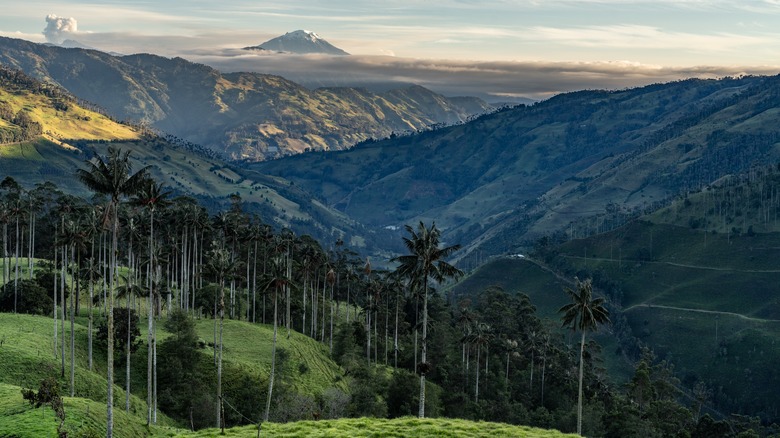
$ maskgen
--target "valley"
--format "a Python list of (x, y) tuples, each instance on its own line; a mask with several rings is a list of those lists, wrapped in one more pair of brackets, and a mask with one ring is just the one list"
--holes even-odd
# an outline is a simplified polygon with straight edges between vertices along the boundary
[[(450, 99), (416, 86), (380, 94), (349, 88), (310, 90), (279, 77), (253, 73), (222, 74), (210, 67), (151, 55), (112, 56), (97, 51), (49, 47), (0, 37), (0, 220), (3, 225), (0, 361), (11, 371), (0, 380), (0, 434), (22, 429), (33, 435), (56, 433), (54, 422), (40, 428), (18, 393), (53, 375), (65, 395), (66, 412), (104, 432), (107, 384), (105, 345), (95, 352), (95, 369), (86, 364), (92, 357), (91, 314), (107, 321), (107, 283), (81, 273), (82, 262), (108, 266), (107, 194), (97, 192), (76, 177), (79, 168), (127, 153), (129, 168), (142, 169), (146, 180), (165, 193), (121, 203), (119, 246), (113, 249), (124, 296), (113, 309), (133, 308), (138, 324), (139, 359), (126, 372), (117, 362), (115, 411), (124, 406), (123, 384), (132, 384), (131, 407), (116, 417), (118, 435), (210, 436), (222, 420), (238, 436), (254, 436), (258, 425), (283, 435), (376, 429), (382, 435), (406, 426), (437, 435), (444, 427), (459, 431), (453, 436), (475, 436), (472, 422), (501, 421), (482, 432), (526, 436), (565, 436), (581, 427), (585, 436), (720, 436), (712, 430), (772, 437), (780, 421), (776, 364), (780, 359), (780, 79), (774, 76), (693, 79), (624, 90), (564, 93), (533, 105), (496, 109), (476, 99)], [(586, 331), (561, 329), (561, 310), (576, 294), (590, 292), (610, 318)], [(143, 426), (150, 410), (157, 412), (146, 380), (158, 324), (164, 378), (158, 425)], [(404, 256), (428, 243), (441, 271), (424, 273)], [(60, 287), (60, 336), (68, 322), (73, 341), (50, 336)], [(39, 300), (16, 315), (20, 286)], [(425, 423), (407, 418), (424, 411), (440, 420)], [(158, 216), (148, 206), (169, 197)], [(86, 299), (87, 284), (106, 295)], [(82, 293), (66, 303), (64, 290)], [(70, 381), (65, 369), (66, 358), (74, 364)], [(584, 397), (578, 397), (578, 380), (585, 383)]]

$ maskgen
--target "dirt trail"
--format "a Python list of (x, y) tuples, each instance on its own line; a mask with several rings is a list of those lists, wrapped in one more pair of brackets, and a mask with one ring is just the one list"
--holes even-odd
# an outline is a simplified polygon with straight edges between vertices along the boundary
[(697, 265), (686, 264), (664, 261), (652, 261), (640, 260), (624, 259), (620, 260), (612, 258), (598, 258), (590, 257), (586, 258), (582, 256), (563, 255), (563, 257), (572, 259), (601, 261), (617, 263), (637, 263), (648, 264), (665, 265), (695, 269), (729, 272), (754, 273), (780, 273), (780, 269), (766, 270), (740, 269)]
[(654, 308), (658, 308), (682, 311), (720, 315), (734, 316), (745, 320), (759, 322), (780, 322), (780, 320), (755, 318), (736, 313), (710, 310), (686, 308), (662, 305), (641, 303), (623, 309), (624, 313), (638, 307)]

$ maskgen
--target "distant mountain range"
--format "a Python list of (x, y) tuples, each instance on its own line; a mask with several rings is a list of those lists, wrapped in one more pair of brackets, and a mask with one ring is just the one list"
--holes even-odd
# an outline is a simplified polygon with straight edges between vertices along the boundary
[(177, 58), (172, 59), (146, 54), (114, 56), (98, 51), (42, 45), (19, 39), (0, 38), (0, 64), (20, 69), (36, 78), (56, 83), (80, 98), (98, 105), (118, 119), (136, 121), (214, 150), (233, 159), (262, 160), (313, 150), (342, 150), (369, 138), (383, 138), (393, 133), (421, 130), (431, 125), (460, 123), (493, 108), (479, 98), (447, 98), (422, 87), (414, 86), (377, 93), (365, 89), (343, 88), (309, 89), (278, 76), (250, 73), (223, 74), (212, 68)]
[(246, 47), (247, 50), (264, 50), (278, 52), (297, 54), (315, 54), (338, 55), (350, 55), (345, 51), (336, 47), (320, 37), (316, 33), (305, 30), (297, 30), (269, 40), (263, 43), (258, 46)]

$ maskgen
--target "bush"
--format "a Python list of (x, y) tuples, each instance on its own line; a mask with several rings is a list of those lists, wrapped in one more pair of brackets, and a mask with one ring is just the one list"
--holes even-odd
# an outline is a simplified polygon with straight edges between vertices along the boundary
[(215, 393), (212, 383), (216, 381), (213, 371), (209, 373), (209, 368), (214, 368), (200, 351), (194, 322), (191, 317), (181, 310), (175, 310), (165, 324), (165, 328), (173, 335), (158, 345), (158, 397), (160, 409), (173, 418), (196, 429), (215, 426)]
[[(139, 318), (134, 310), (120, 307), (113, 308), (114, 322), (114, 350), (124, 355), (128, 340), (128, 316), (130, 325), (129, 329), (130, 335), (130, 352), (135, 353), (142, 342), (139, 338), (140, 332), (138, 325)], [(102, 321), (98, 327), (98, 331), (96, 335), (97, 345), (104, 349), (107, 349), (107, 339), (108, 329), (106, 321)]]
[(49, 315), (53, 310), (53, 300), (48, 294), (47, 290), (40, 286), (36, 281), (27, 279), (19, 279), (15, 288), (13, 280), (5, 284), (0, 292), (0, 311), (7, 312), (14, 312), (38, 315)]

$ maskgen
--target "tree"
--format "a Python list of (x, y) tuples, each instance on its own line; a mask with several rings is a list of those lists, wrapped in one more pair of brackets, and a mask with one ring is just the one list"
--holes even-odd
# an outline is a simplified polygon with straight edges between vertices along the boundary
[(153, 372), (157, 371), (153, 369), (153, 355), (156, 351), (156, 340), (154, 326), (154, 305), (156, 296), (154, 286), (155, 265), (154, 244), (155, 240), (154, 233), (154, 214), (156, 209), (164, 207), (171, 203), (166, 199), (170, 192), (162, 190), (162, 185), (150, 180), (145, 184), (132, 201), (133, 204), (146, 208), (149, 212), (150, 217), (149, 222), (150, 227), (148, 245), (149, 254), (148, 263), (148, 313), (147, 317), (148, 327), (148, 332), (147, 341), (148, 345), (147, 366), (147, 402), (148, 406), (147, 419), (147, 426), (153, 422), (153, 415), (156, 411), (153, 407)]
[(274, 310), (273, 315), (273, 330), (272, 353), (272, 359), (269, 380), (268, 396), (266, 402), (266, 409), (264, 415), (264, 421), (268, 421), (269, 417), (274, 384), (276, 359), (276, 351), (278, 331), (278, 298), (281, 292), (291, 287), (291, 281), (287, 274), (285, 262), (281, 254), (273, 259), (270, 273), (267, 274), (264, 280), (265, 286), (263, 291), (272, 293)]
[(108, 155), (105, 159), (99, 156), (85, 162), (86, 168), (77, 170), (76, 174), (79, 180), (95, 193), (109, 196), (110, 200), (105, 211), (104, 224), (110, 224), (112, 236), (109, 289), (107, 320), (108, 329), (107, 372), (107, 438), (111, 438), (113, 434), (113, 331), (114, 319), (113, 310), (114, 302), (113, 297), (117, 259), (118, 245), (118, 231), (119, 227), (118, 206), (123, 197), (133, 195), (142, 187), (142, 183), (147, 179), (147, 167), (133, 173), (129, 157), (130, 153), (109, 146)]
[(236, 271), (236, 264), (233, 260), (228, 250), (224, 248), (218, 248), (215, 243), (215, 248), (207, 254), (207, 264), (204, 268), (204, 273), (212, 276), (217, 282), (219, 286), (219, 336), (218, 350), (217, 379), (217, 404), (216, 411), (217, 427), (222, 427), (221, 405), (222, 401), (222, 365), (223, 343), (223, 332), (225, 305), (225, 296), (224, 291), (226, 279), (231, 279)]
[(403, 239), (410, 254), (393, 258), (400, 264), (397, 270), (399, 274), (408, 277), (413, 287), (422, 288), (423, 304), (423, 311), (421, 357), (421, 361), (418, 366), (420, 373), (420, 395), (418, 416), (423, 419), (425, 413), (425, 376), (430, 367), (427, 361), (428, 290), (428, 283), (430, 278), (440, 283), (449, 277), (456, 277), (462, 275), (462, 271), (443, 260), (460, 248), (458, 244), (440, 249), (440, 232), (436, 227), (434, 222), (428, 229), (421, 220), (416, 230), (407, 224), (405, 227), (410, 236)]
[(583, 386), (583, 360), (585, 344), (585, 335), (588, 330), (595, 330), (599, 324), (609, 323), (609, 312), (603, 305), (605, 298), (592, 298), (592, 288), (591, 279), (581, 281), (575, 277), (576, 291), (569, 288), (563, 289), (572, 301), (559, 309), (559, 313), (563, 313), (562, 320), (562, 327), (569, 327), (574, 331), (581, 331), (581, 339), (579, 363), (579, 376), (577, 422), (577, 433), (582, 435), (582, 408)]

